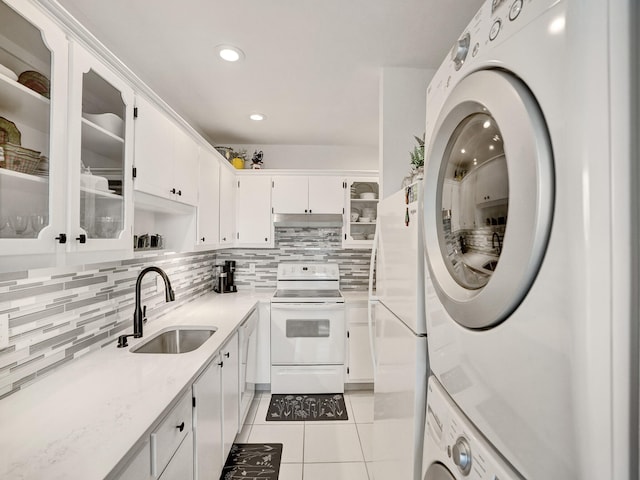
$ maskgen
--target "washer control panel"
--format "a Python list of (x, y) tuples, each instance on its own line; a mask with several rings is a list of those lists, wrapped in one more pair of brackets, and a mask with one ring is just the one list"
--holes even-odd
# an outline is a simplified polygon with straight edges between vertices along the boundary
[[(431, 376), (428, 381), (427, 404), (427, 415), (424, 446), (425, 452), (425, 461), (431, 463), (440, 462), (452, 472), (455, 478), (474, 480), (518, 480), (522, 478), (483, 437), (481, 433), (475, 428), (453, 402), (435, 377)], [(428, 469), (430, 464), (424, 464), (422, 469)]]

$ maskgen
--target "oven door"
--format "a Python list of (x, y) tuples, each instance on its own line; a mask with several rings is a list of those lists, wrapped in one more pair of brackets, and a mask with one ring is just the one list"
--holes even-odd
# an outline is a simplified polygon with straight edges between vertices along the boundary
[(271, 303), (271, 349), (272, 365), (288, 365), (343, 364), (345, 355), (345, 312), (343, 303)]

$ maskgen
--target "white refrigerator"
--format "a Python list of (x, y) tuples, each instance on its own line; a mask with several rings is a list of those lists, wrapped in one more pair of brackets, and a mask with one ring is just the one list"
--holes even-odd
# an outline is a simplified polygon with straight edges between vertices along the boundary
[(375, 260), (375, 295), (372, 294), (373, 272), (370, 281), (370, 304), (374, 305), (375, 330), (369, 318), (374, 365), (373, 478), (377, 480), (420, 480), (421, 476), (426, 403), (426, 388), (429, 369), (428, 360), (424, 296), (424, 265), (421, 218), (422, 182), (409, 186), (381, 201), (378, 206), (376, 236), (372, 253), (372, 267)]

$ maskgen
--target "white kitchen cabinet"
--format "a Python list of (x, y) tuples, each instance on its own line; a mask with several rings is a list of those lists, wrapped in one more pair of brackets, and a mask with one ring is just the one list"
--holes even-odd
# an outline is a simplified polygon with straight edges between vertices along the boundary
[(70, 50), (71, 72), (69, 83), (69, 221), (67, 230), (70, 235), (68, 245), (69, 251), (78, 252), (116, 250), (132, 250), (133, 197), (132, 178), (133, 150), (133, 89), (123, 80), (77, 43), (72, 42)]
[(190, 431), (183, 441), (160, 477), (160, 480), (194, 480), (194, 468), (193, 445), (192, 433)]
[(220, 196), (219, 200), (220, 216), (219, 222), (220, 224), (219, 243), (222, 245), (229, 245), (233, 243), (236, 236), (235, 232), (236, 228), (236, 196), (237, 184), (234, 172), (229, 168), (224, 165), (220, 165)]
[(374, 381), (373, 374), (373, 366), (370, 345), (368, 320), (367, 315), (367, 300), (358, 301), (346, 300), (346, 307), (347, 331), (347, 350), (346, 383), (370, 383)]
[[(26, 71), (36, 71), (51, 81), (51, 91), (43, 95), (0, 73), (0, 116), (7, 120), (0, 120), (0, 146), (4, 148), (4, 160), (0, 165), (0, 236), (3, 268), (17, 255), (53, 254), (66, 250), (66, 246), (59, 243), (67, 238), (66, 226), (67, 216), (67, 161), (66, 154), (67, 124), (68, 42), (62, 31), (30, 3), (19, 0), (0, 1), (0, 63), (19, 75)], [(16, 262), (24, 269), (25, 262), (23, 257)]]
[(194, 462), (196, 466), (196, 476), (198, 480), (218, 480), (224, 463), (222, 439), (222, 399), (221, 392), (222, 370), (222, 364), (219, 353), (193, 384), (194, 412), (193, 427), (194, 437)]
[(245, 420), (252, 402), (255, 396), (256, 382), (257, 356), (257, 344), (259, 316), (259, 311), (256, 307), (249, 315), (248, 318), (244, 320), (238, 330), (239, 366), (239, 418), (238, 425), (240, 430)]
[(273, 192), (272, 205), (274, 213), (290, 214), (305, 213), (330, 214), (342, 214), (344, 210), (344, 196), (345, 184), (342, 176), (330, 175), (318, 175), (314, 176), (298, 175), (281, 175), (272, 177)]
[(237, 177), (237, 226), (236, 245), (266, 247), (273, 246), (273, 226), (271, 212), (271, 178), (267, 176), (258, 176), (245, 175)]
[(220, 351), (220, 361), (222, 369), (222, 413), (223, 424), (222, 429), (223, 459), (226, 459), (236, 436), (239, 431), (239, 407), (240, 403), (239, 382), (239, 360), (238, 335), (236, 332), (225, 344)]
[(484, 163), (476, 169), (475, 201), (476, 205), (485, 204), (488, 202), (498, 202), (508, 199), (508, 172), (506, 163), (506, 159), (503, 155)]
[[(378, 177), (364, 177), (360, 178), (347, 178), (346, 185), (347, 190), (345, 208), (345, 215), (343, 231), (343, 246), (352, 247), (358, 247), (371, 248), (373, 241), (377, 215), (377, 209), (379, 190)], [(357, 218), (352, 217), (352, 213), (357, 214)]]
[(203, 148), (200, 150), (199, 163), (199, 185), (198, 189), (199, 193), (197, 213), (197, 240), (196, 244), (200, 246), (214, 246), (219, 243), (220, 233), (220, 166), (218, 158), (208, 149)]
[[(167, 415), (156, 429), (151, 434), (150, 440), (151, 460), (151, 473), (153, 478), (160, 478), (163, 473), (172, 460), (172, 458), (180, 446), (192, 432), (192, 394), (190, 390), (181, 397), (176, 405)], [(182, 478), (188, 478), (187, 471)], [(191, 463), (193, 463), (193, 454), (191, 454)], [(191, 468), (191, 478), (193, 476)]]
[(476, 175), (473, 171), (468, 174), (459, 182), (460, 228), (465, 229), (472, 229), (475, 225), (475, 207), (476, 179)]
[(191, 205), (196, 205), (198, 182), (197, 176), (198, 168), (198, 146), (193, 138), (154, 105), (143, 97), (137, 96), (135, 101), (136, 105), (135, 136), (135, 161), (136, 175), (134, 185), (135, 190), (164, 198)]

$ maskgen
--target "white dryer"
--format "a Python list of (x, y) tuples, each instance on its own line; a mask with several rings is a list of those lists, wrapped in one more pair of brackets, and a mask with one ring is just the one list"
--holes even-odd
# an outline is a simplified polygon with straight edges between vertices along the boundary
[(517, 480), (522, 478), (483, 437), (451, 400), (433, 375), (428, 382), (427, 407), (427, 415), (424, 444), (423, 471), (422, 480), (479, 480), (484, 479)]
[(427, 93), (424, 225), (428, 345), (432, 372), (467, 418), (522, 477), (535, 479), (631, 478), (638, 434), (637, 405), (633, 405), (633, 385), (637, 386), (638, 366), (633, 362), (634, 300), (638, 298), (637, 267), (628, 260), (637, 258), (638, 246), (626, 222), (638, 222), (631, 204), (637, 184), (624, 177), (634, 172), (630, 155), (620, 145), (632, 138), (623, 119), (632, 112), (625, 102), (625, 75), (623, 66), (631, 22), (622, 22), (625, 11), (631, 11), (632, 1), (526, 0), (495, 0), (484, 3), (432, 80)]

